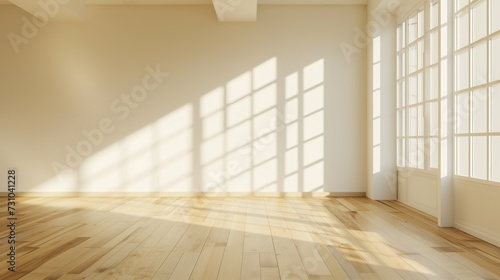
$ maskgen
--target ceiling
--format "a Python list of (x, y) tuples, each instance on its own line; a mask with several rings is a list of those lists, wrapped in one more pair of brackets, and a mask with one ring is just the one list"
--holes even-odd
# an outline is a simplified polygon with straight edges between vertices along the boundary
[(84, 21), (86, 17), (86, 6), (91, 5), (197, 5), (213, 5), (215, 11), (219, 22), (255, 22), (257, 19), (258, 4), (265, 5), (364, 5), (369, 0), (69, 0), (53, 0), (49, 1), (31, 0), (0, 0), (0, 5), (13, 4), (37, 17), (42, 20), (44, 17), (49, 21)]

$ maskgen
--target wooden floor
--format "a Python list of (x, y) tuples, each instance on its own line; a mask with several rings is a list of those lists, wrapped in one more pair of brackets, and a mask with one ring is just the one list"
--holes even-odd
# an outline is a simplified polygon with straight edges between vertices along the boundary
[[(92, 198), (85, 197), (63, 198), (40, 198), (18, 198), (17, 257), (17, 271), (13, 273), (7, 271), (6, 261), (7, 226), (1, 226), (1, 250), (0, 279), (221, 279), (225, 280), (244, 279), (441, 279), (500, 279), (500, 249), (457, 230), (438, 228), (433, 218), (394, 202), (375, 202), (365, 198), (163, 198), (154, 197)], [(4, 198), (0, 209), (7, 209)], [(1, 219), (6, 224), (5, 210)]]

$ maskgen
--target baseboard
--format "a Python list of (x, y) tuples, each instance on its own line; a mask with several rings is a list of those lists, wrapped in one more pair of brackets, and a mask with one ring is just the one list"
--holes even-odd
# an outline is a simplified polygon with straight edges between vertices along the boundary
[(331, 191), (330, 196), (335, 197), (366, 197), (366, 192), (332, 192)]
[(455, 222), (455, 228), (472, 235), (480, 239), (490, 243), (496, 246), (500, 247), (500, 237), (499, 235), (477, 227), (469, 224), (465, 222)]
[[(154, 196), (167, 197), (366, 197), (366, 192), (224, 192), (226, 193), (218, 192), (187, 192), (183, 193), (175, 192), (17, 192), (15, 196), (22, 197), (99, 197), (150, 197)], [(1, 197), (7, 197), (7, 192), (0, 192)]]

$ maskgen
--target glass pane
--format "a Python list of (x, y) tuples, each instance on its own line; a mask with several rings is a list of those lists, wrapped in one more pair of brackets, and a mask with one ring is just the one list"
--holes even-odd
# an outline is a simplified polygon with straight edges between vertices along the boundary
[(418, 38), (418, 16), (416, 15), (408, 19), (408, 31), (409, 41), (410, 43), (414, 41)]
[(418, 141), (418, 168), (420, 169), (424, 169), (425, 167), (425, 142), (423, 138), (419, 138)]
[(487, 81), (487, 43), (482, 43), (472, 49), (472, 73), (473, 77), (472, 81), (474, 86), (485, 84)]
[(409, 167), (417, 168), (418, 166), (418, 143), (417, 139), (408, 139), (409, 149), (408, 163)]
[(457, 15), (456, 20), (456, 50), (457, 50), (469, 44), (469, 11), (465, 11)]
[(439, 147), (438, 143), (439, 143), (437, 138), (431, 138), (430, 141), (430, 168), (437, 169), (438, 167), (439, 151)]
[(434, 1), (430, 3), (430, 28), (432, 29), (436, 27), (437, 27), (439, 20), (439, 1)]
[(424, 12), (423, 10), (418, 13), (418, 36), (419, 38), (423, 36), (424, 34)]
[(397, 143), (398, 157), (398, 166), (403, 167), (405, 166), (404, 161), (405, 163), (405, 139), (398, 139)]
[(405, 81), (403, 80), (399, 82), (398, 83), (398, 88), (397, 103), (398, 108), (405, 106)]
[(490, 138), (491, 144), (490, 156), (491, 158), (491, 169), (490, 176), (492, 181), (500, 182), (500, 136), (494, 136)]
[(427, 93), (426, 100), (430, 100), (438, 98), (439, 94), (439, 73), (438, 68), (439, 67), (435, 66), (426, 71), (427, 74), (426, 81), (428, 84), (429, 91), (428, 89)]
[(438, 43), (439, 39), (438, 34), (439, 36), (438, 31), (435, 31), (430, 34), (430, 63), (431, 65), (437, 63), (439, 58), (439, 47)]
[(491, 88), (491, 92), (490, 103), (491, 103), (490, 108), (491, 119), (490, 120), (491, 130), (489, 131), (494, 132), (500, 132), (500, 85)]
[(417, 52), (418, 56), (417, 66), (419, 70), (423, 68), (424, 54), (424, 41), (422, 40), (421, 39), (418, 43), (418, 48)]
[[(478, 5), (474, 5), (472, 8), (472, 35), (473, 41), (475, 41), (484, 37), (487, 35), (487, 0), (482, 0)], [(498, 14), (494, 16), (498, 16)], [(497, 1), (499, 0), (494, 0)]]
[(491, 54), (490, 60), (491, 72), (491, 81), (495, 81), (500, 80), (500, 37), (497, 37), (491, 40), (491, 48), (490, 46)]
[(472, 155), (472, 177), (485, 180), (487, 179), (487, 165), (488, 161), (487, 154), (487, 136), (477, 136), (472, 138), (472, 148), (473, 146)]
[(487, 93), (486, 89), (481, 89), (473, 92), (472, 97), (472, 111), (471, 109), (472, 117), (472, 131), (475, 133), (486, 133), (487, 131)]
[(398, 110), (397, 115), (397, 136), (400, 137), (404, 137), (405, 135), (405, 110)]
[(467, 50), (456, 54), (456, 71), (456, 76), (455, 74), (456, 80), (456, 89), (457, 91), (469, 88), (469, 51)]
[(429, 135), (432, 136), (438, 136), (439, 130), (439, 125), (438, 127), (439, 119), (439, 115), (438, 102), (436, 101), (437, 102), (432, 102), (428, 104), (429, 108), (428, 110), (430, 115), (429, 122)]
[(417, 136), (418, 130), (418, 111), (417, 107), (411, 107), (409, 110), (409, 136)]
[(448, 19), (448, 1), (438, 1), (441, 5), (441, 16), (440, 14), (441, 25), (443, 25), (447, 23)]
[[(470, 2), (468, 1), (470, 0), (456, 0), (455, 4), (456, 10), (454, 11), (457, 11), (461, 9)], [(443, 2), (445, 2), (444, 0)]]
[(405, 44), (405, 36), (404, 32), (405, 22), (404, 22), (400, 24), (397, 29), (397, 50), (400, 50), (404, 48)]
[(456, 133), (469, 133), (469, 93), (461, 93), (463, 94), (458, 94), (456, 100)]
[(425, 125), (424, 112), (424, 107), (423, 105), (419, 105), (418, 108), (418, 136), (425, 136), (425, 128), (424, 123)]
[(409, 93), (408, 99), (409, 106), (418, 102), (418, 86), (419, 88), (418, 81), (418, 76), (416, 75), (414, 75), (409, 77), (409, 89), (408, 87)]
[(456, 140), (456, 174), (462, 176), (469, 176), (469, 138), (467, 137), (457, 137)]
[(408, 72), (411, 73), (417, 71), (419, 64), (419, 60), (418, 62), (419, 57), (418, 52), (418, 44), (413, 44), (413, 45), (409, 47), (409, 59), (408, 64), (409, 62), (408, 68)]
[(397, 77), (398, 79), (404, 77), (405, 75), (405, 52), (398, 54), (398, 58), (397, 69), (398, 72)]
[(447, 39), (448, 33), (448, 26), (446, 25), (441, 28), (441, 57), (443, 58), (448, 56), (448, 37)]
[(418, 101), (419, 103), (424, 101), (424, 94), (423, 87), (424, 89), (423, 82), (423, 75), (422, 73), (418, 73), (417, 87)]
[(495, 32), (499, 30), (500, 30), (500, 16), (497, 15), (500, 15), (500, 1), (496, 0), (491, 0), (491, 9), (490, 13), (491, 25), (491, 33)]

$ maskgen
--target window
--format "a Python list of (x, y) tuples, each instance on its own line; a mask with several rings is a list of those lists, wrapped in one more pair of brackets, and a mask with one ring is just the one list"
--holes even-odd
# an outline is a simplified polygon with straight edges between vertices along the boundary
[(500, 0), (455, 0), (455, 7), (455, 112), (455, 174), (461, 176), (484, 180), (500, 182), (500, 33), (500, 21), (497, 17), (500, 13)]
[(430, 2), (398, 25), (397, 33), (397, 142), (398, 166), (426, 170), (437, 169), (439, 160), (439, 109), (440, 87), (439, 83), (440, 69), (439, 59), (440, 55), (440, 39), (439, 4), (438, 0)]

